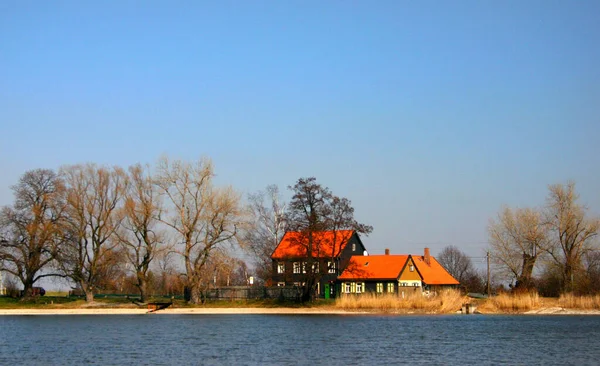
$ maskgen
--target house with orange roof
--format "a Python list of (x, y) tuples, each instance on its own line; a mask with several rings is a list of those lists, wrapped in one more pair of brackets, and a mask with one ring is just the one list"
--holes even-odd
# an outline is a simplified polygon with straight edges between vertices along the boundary
[(390, 255), (387, 248), (384, 255), (359, 256), (351, 258), (346, 268), (338, 278), (341, 293), (356, 294), (367, 292), (380, 294), (387, 293), (395, 293), (403, 295), (410, 291), (434, 292), (446, 288), (452, 288), (458, 286), (459, 282), (448, 273), (430, 253), (428, 248), (425, 248), (423, 256), (417, 255)]
[(350, 230), (339, 230), (335, 231), (328, 231), (308, 233), (296, 232), (287, 232), (283, 237), (271, 256), (272, 262), (272, 284), (278, 286), (303, 286), (309, 274), (317, 281), (316, 295), (328, 298), (336, 295), (335, 284), (339, 275), (346, 267), (352, 257), (360, 257), (366, 254), (365, 248), (357, 232)]

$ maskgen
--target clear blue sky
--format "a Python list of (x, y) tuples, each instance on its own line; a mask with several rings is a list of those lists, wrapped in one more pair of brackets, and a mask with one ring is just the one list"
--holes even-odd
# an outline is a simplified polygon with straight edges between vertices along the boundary
[(480, 255), (486, 246), (488, 221), (505, 204), (513, 206), (537, 206), (543, 204), (548, 184), (576, 180), (582, 200), (597, 214), (600, 210), (600, 166), (600, 2), (596, 1), (270, 1), (166, 1), (162, 2), (120, 1), (0, 1), (0, 206), (13, 203), (10, 188), (27, 169), (85, 162), (126, 166), (135, 162), (152, 163), (163, 153), (188, 160), (207, 155), (214, 160), (219, 181), (247, 194), (274, 183), (283, 188), (303, 176), (314, 176), (336, 194), (353, 200), (357, 217), (376, 229), (364, 242), (373, 254), (384, 251), (420, 253), (426, 244), (435, 255), (442, 247), (453, 243), (472, 255)]

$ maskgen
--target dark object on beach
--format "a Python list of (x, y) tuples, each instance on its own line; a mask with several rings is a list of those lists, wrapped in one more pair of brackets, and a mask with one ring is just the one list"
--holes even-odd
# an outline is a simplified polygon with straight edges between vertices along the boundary
[(154, 303), (149, 303), (147, 304), (148, 308), (148, 312), (154, 312), (160, 310), (165, 309), (172, 305), (172, 302), (152, 302)]

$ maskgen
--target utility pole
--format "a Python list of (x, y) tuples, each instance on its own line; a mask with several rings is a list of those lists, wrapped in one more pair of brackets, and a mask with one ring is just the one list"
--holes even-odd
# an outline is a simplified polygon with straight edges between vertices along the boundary
[(490, 287), (490, 253), (488, 249), (486, 256), (487, 264), (487, 294), (488, 298), (489, 298), (491, 294)]

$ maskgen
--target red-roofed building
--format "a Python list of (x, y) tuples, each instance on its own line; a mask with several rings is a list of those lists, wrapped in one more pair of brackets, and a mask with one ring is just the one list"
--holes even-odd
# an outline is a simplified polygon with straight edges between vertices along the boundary
[(352, 257), (348, 265), (338, 279), (342, 293), (362, 293), (366, 292), (383, 293), (394, 293), (403, 294), (409, 291), (435, 291), (445, 288), (452, 288), (458, 286), (459, 282), (451, 276), (437, 260), (429, 254), (429, 249), (425, 248), (424, 255), (390, 255), (386, 248), (386, 255), (376, 255)]
[[(362, 256), (365, 252), (365, 248), (359, 236), (355, 231), (346, 230), (330, 231), (310, 233), (290, 232), (286, 233), (271, 256), (273, 268), (272, 284), (279, 286), (302, 286), (307, 276), (307, 271), (313, 271), (317, 281), (317, 296), (335, 297), (335, 289), (334, 284), (338, 276), (345, 268), (352, 256)], [(307, 268), (310, 262), (312, 268)]]

